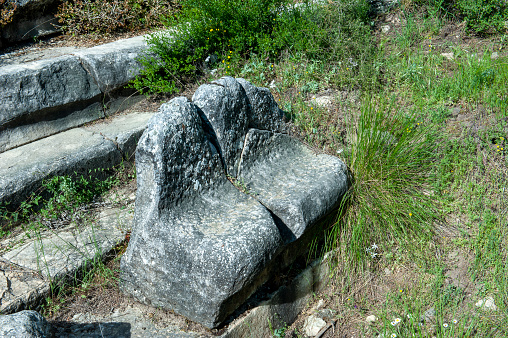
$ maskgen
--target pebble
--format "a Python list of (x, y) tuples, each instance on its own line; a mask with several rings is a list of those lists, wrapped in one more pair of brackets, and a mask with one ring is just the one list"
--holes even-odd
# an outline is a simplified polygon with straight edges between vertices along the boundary
[(487, 297), (482, 299), (478, 301), (475, 305), (480, 308), (484, 310), (488, 310), (495, 311), (497, 310), (497, 306), (495, 304), (493, 297), (489, 296)]
[(317, 335), (321, 329), (325, 327), (326, 326), (326, 322), (322, 319), (318, 317), (315, 315), (311, 315), (305, 320), (303, 328), (304, 332), (307, 336), (313, 337)]
[(454, 58), (454, 54), (452, 53), (441, 53), (440, 55), (444, 57), (449, 60), (453, 60)]
[(374, 315), (370, 315), (366, 317), (366, 322), (370, 324), (370, 323), (374, 323), (377, 319), (378, 318)]

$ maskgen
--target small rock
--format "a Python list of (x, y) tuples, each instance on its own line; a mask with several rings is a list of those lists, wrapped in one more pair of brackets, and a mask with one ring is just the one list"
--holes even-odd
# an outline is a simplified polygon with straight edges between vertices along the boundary
[(499, 58), (499, 56), (498, 52), (493, 52), (490, 57), (492, 60), (495, 60)]
[(312, 337), (316, 336), (322, 328), (326, 326), (326, 322), (322, 319), (314, 315), (311, 315), (305, 320), (304, 324), (303, 329), (306, 335)]
[(320, 298), (318, 302), (313, 308), (313, 310), (316, 311), (320, 309), (320, 308), (324, 306), (324, 301), (321, 299)]
[(50, 336), (50, 325), (42, 315), (35, 311), (29, 310), (25, 310), (9, 315), (4, 315), (0, 316), (0, 337), (24, 337), (29, 338), (34, 337), (41, 338)]
[(390, 31), (391, 27), (388, 25), (382, 25), (381, 28), (381, 32), (386, 34), (387, 33)]
[(435, 317), (436, 312), (434, 308), (431, 308), (424, 312), (424, 313), (425, 314), (420, 317), (421, 322), (422, 321), (432, 321)]
[(454, 107), (451, 111), (451, 113), (452, 117), (456, 117), (460, 114), (461, 110), (461, 108), (459, 107)]
[(317, 312), (317, 316), (322, 319), (326, 321), (326, 320), (330, 321), (333, 319), (334, 315), (334, 311), (330, 309), (322, 309)]
[(333, 98), (330, 96), (320, 96), (322, 97), (318, 97), (313, 100), (317, 105), (322, 107), (324, 106), (328, 106), (332, 105), (333, 101)]
[(384, 274), (387, 276), (389, 276), (393, 273), (392, 272), (389, 268), (385, 268), (384, 270)]
[(215, 54), (211, 54), (205, 59), (205, 63), (207, 66), (211, 66), (215, 64), (218, 60), (218, 56)]
[(493, 297), (489, 296), (487, 297), (482, 299), (478, 301), (475, 305), (478, 307), (479, 307), (484, 310), (488, 310), (495, 311), (497, 310), (497, 306), (495, 304)]
[(444, 57), (449, 60), (453, 60), (454, 58), (454, 54), (452, 53), (441, 53), (440, 55)]
[(366, 317), (366, 322), (370, 324), (373, 323), (377, 321), (377, 317), (374, 315), (370, 315)]

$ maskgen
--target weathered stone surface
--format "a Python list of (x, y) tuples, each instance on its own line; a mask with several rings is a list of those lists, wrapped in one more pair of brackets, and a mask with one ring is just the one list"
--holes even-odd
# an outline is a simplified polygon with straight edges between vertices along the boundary
[(57, 133), (65, 131), (69, 129), (98, 119), (104, 117), (104, 114), (101, 103), (91, 100), (82, 105), (75, 106), (69, 109), (63, 108), (54, 115), (50, 113), (49, 117), (42, 113), (33, 120), (29, 117), (26, 124), (23, 122), (19, 125), (2, 129), (0, 127), (0, 153), (23, 145)]
[(345, 164), (338, 158), (322, 154), (317, 154), (295, 139), (287, 135), (254, 129), (250, 129), (246, 136), (238, 172), (238, 179), (245, 184), (251, 194), (279, 218), (285, 226), (286, 230), (283, 234), (287, 243), (299, 238), (313, 224), (331, 211), (337, 206), (348, 187)]
[(100, 118), (104, 116), (99, 100), (101, 92), (95, 82), (82, 66), (79, 60), (73, 56), (66, 55), (49, 60), (42, 60), (20, 65), (0, 67), (0, 74), (0, 123), (0, 152), (26, 143)]
[(287, 131), (288, 129), (286, 125), (284, 113), (278, 106), (274, 99), (274, 98), (269, 89), (255, 86), (249, 82), (241, 78), (236, 79), (245, 91), (247, 98), (247, 102), (250, 108), (249, 117), (249, 128), (253, 128), (282, 133)]
[(15, 247), (3, 253), (0, 259), (0, 313), (12, 313), (29, 308), (33, 309), (38, 307), (51, 291), (50, 283), (58, 283), (73, 278), (80, 270), (90, 268), (89, 260), (106, 254), (120, 241), (124, 239), (127, 232), (131, 230), (133, 214), (134, 201), (125, 196), (127, 200), (122, 207), (103, 207), (90, 219), (85, 228), (79, 229), (74, 222), (59, 230), (41, 229), (40, 236), (32, 236), (29, 240), (23, 233), (13, 238), (5, 238), (0, 241), (0, 248)]
[(268, 89), (256, 87), (243, 79), (235, 79), (231, 77), (224, 77), (219, 80), (215, 81), (210, 84), (200, 86), (192, 97), (193, 102), (199, 107), (204, 114), (217, 138), (221, 154), (224, 160), (228, 174), (236, 176), (246, 134), (249, 128), (255, 128), (280, 132), (284, 132), (286, 128), (284, 121), (284, 113), (280, 110)]
[[(1, 258), (15, 264), (41, 273), (46, 279), (54, 282), (72, 277), (74, 272), (96, 257), (101, 257), (110, 251), (119, 242), (124, 239), (126, 231), (110, 224), (115, 224), (115, 215), (111, 215), (105, 214), (104, 216), (110, 218), (104, 227), (99, 223), (93, 224), (83, 229), (79, 228), (56, 232), (48, 232), (33, 242), (28, 243), (6, 253)], [(125, 216), (126, 212), (121, 213)]]
[(274, 329), (278, 329), (288, 325), (294, 321), (302, 310), (305, 309), (312, 300), (313, 295), (327, 285), (330, 280), (330, 267), (329, 262), (318, 260), (315, 261), (303, 271), (287, 286), (283, 286), (268, 300), (263, 302), (252, 310), (244, 317), (238, 319), (231, 323), (227, 331), (220, 337), (227, 338), (260, 337), (271, 337)]
[(307, 317), (304, 323), (303, 327), (304, 333), (305, 331), (306, 336), (313, 337), (317, 335), (321, 329), (325, 327), (326, 326), (326, 322), (322, 319), (315, 315), (310, 315), (312, 316)]
[(70, 55), (65, 55), (53, 59), (37, 61), (21, 65), (0, 67), (0, 109), (2, 113), (0, 117), (0, 128), (13, 123), (17, 120), (33, 112), (57, 106), (63, 106), (72, 102), (89, 100), (102, 93), (94, 80), (82, 66), (78, 58)]
[[(136, 159), (138, 190), (136, 204), (135, 223), (128, 248), (122, 259), (121, 289), (143, 302), (173, 310), (208, 327), (216, 327), (250, 295), (267, 278), (261, 273), (266, 265), (276, 254), (282, 243), (282, 238), (269, 212), (250, 196), (243, 194), (229, 183), (225, 175), (211, 135), (206, 132), (196, 106), (184, 98), (176, 98), (161, 107), (160, 112), (152, 118), (138, 144)], [(242, 110), (233, 102), (217, 97), (222, 104)]]
[(130, 113), (132, 114), (118, 116), (112, 119), (107, 120), (102, 123), (93, 125), (88, 127), (84, 127), (84, 129), (90, 131), (95, 134), (100, 134), (108, 140), (111, 140), (118, 148), (126, 159), (131, 158), (134, 154), (138, 141), (145, 129), (149, 119), (153, 116), (154, 113)]
[(112, 110), (122, 110), (138, 100), (140, 96), (132, 98), (116, 98), (118, 90), (139, 74), (139, 65), (135, 58), (146, 48), (145, 36), (139, 36), (77, 51), (72, 55), (67, 55), (25, 63), (6, 66), (0, 68), (0, 126), (0, 152), (16, 147), (41, 138), (102, 118)]
[(84, 67), (93, 77), (103, 93), (107, 93), (126, 84), (139, 74), (140, 64), (135, 60), (138, 56), (146, 47), (145, 36), (138, 36), (133, 38), (125, 39), (83, 50), (73, 54), (80, 59)]
[(225, 77), (208, 84), (200, 86), (193, 95), (192, 100), (201, 110), (214, 132), (219, 144), (219, 151), (224, 161), (227, 173), (234, 176), (237, 171), (245, 135), (248, 129), (249, 123), (249, 115), (250, 111), (245, 91), (241, 85), (232, 77)]
[(0, 337), (33, 338), (42, 338), (49, 337), (51, 333), (51, 329), (49, 324), (42, 315), (35, 311), (30, 311), (26, 310), (10, 315), (0, 315)]

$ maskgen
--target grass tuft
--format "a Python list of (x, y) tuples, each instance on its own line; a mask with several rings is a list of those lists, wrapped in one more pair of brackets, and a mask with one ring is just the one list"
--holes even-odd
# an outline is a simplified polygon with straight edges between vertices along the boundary
[(412, 115), (408, 115), (396, 110), (392, 103), (368, 99), (363, 102), (360, 115), (350, 116), (348, 142), (350, 148), (344, 153), (351, 174), (352, 184), (342, 205), (343, 216), (333, 229), (329, 244), (339, 248), (339, 255), (352, 267), (361, 267), (370, 260), (378, 259), (377, 246), (386, 256), (396, 251), (405, 251), (414, 248), (414, 241), (427, 241), (433, 237), (433, 223), (439, 216), (434, 197), (431, 191), (432, 172), (435, 144), (432, 137), (432, 129)]

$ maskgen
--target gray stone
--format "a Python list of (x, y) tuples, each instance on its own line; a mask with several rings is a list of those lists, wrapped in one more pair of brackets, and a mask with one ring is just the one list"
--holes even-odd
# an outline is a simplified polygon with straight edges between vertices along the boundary
[[(20, 65), (2, 67), (0, 77), (0, 108), (3, 112), (0, 117), (0, 152), (36, 139), (103, 117), (102, 109), (98, 102), (101, 94), (99, 88), (82, 66), (79, 60), (73, 56), (63, 56), (50, 60), (42, 60)], [(77, 106), (69, 106), (77, 102), (82, 102)], [(59, 110), (54, 109), (59, 106)]]
[(249, 82), (241, 78), (237, 79), (237, 81), (243, 88), (247, 97), (247, 102), (250, 108), (248, 124), (249, 128), (253, 128), (272, 131), (282, 133), (288, 131), (285, 121), (284, 113), (278, 106), (269, 89), (255, 86)]
[(204, 114), (217, 139), (219, 146), (219, 150), (226, 166), (227, 173), (233, 176), (237, 175), (239, 162), (244, 144), (245, 136), (249, 128), (256, 128), (273, 131), (283, 132), (287, 129), (284, 122), (284, 114), (279, 108), (270, 92), (267, 88), (258, 88), (243, 79), (235, 79), (231, 77), (224, 77), (207, 85), (203, 85), (199, 87), (193, 96), (192, 100), (201, 110)]
[(325, 327), (326, 326), (326, 322), (322, 319), (316, 316), (317, 315), (312, 315), (308, 317), (307, 317), (304, 323), (303, 328), (304, 333), (308, 336), (313, 337), (317, 335), (321, 329)]
[[(99, 217), (101, 222), (93, 223), (83, 229), (70, 229), (56, 233), (50, 232), (43, 234), (33, 242), (30, 242), (6, 253), (1, 257), (4, 259), (19, 266), (36, 271), (42, 274), (44, 278), (54, 283), (72, 278), (75, 272), (91, 261), (108, 253), (117, 244), (125, 238), (126, 229), (121, 229), (116, 226), (110, 226), (115, 223), (117, 215), (106, 213)], [(122, 211), (122, 216), (127, 216), (127, 211)]]
[(426, 310), (422, 316), (420, 317), (420, 321), (433, 321), (435, 318), (436, 312), (434, 308), (429, 308), (431, 309)]
[(0, 131), (0, 153), (29, 143), (57, 133), (65, 131), (69, 129), (104, 117), (102, 106), (99, 102), (92, 102), (88, 101), (89, 105), (74, 107), (70, 109), (63, 108), (48, 118), (43, 112), (38, 116), (30, 116), (26, 118), (26, 125), (22, 121), (19, 126), (15, 123), (11, 128), (10, 126)]
[(489, 296), (482, 299), (480, 299), (476, 304), (475, 302), (475, 306), (480, 308), (483, 310), (497, 311), (497, 307), (495, 303), (494, 298), (491, 296)]
[(454, 60), (455, 56), (454, 58), (454, 53), (452, 52), (448, 52), (450, 53), (441, 53), (440, 55), (447, 59), (451, 61), (452, 60)]
[[(213, 142), (214, 137), (208, 133), (195, 105), (184, 98), (176, 98), (160, 107), (160, 112), (151, 119), (138, 144), (136, 159), (138, 190), (136, 202), (135, 223), (128, 248), (121, 261), (121, 289), (143, 302), (173, 310), (210, 328), (217, 326), (266, 280), (263, 270), (280, 248), (282, 239), (270, 213), (252, 197), (242, 193), (230, 184), (225, 175), (219, 156)], [(241, 107), (225, 98), (218, 98), (221, 103), (239, 111)]]
[(130, 159), (134, 152), (137, 142), (145, 128), (148, 120), (154, 113), (132, 113), (132, 114), (113, 117), (89, 127), (72, 129), (31, 143), (5, 152), (0, 154), (0, 203), (10, 202), (12, 206), (17, 206), (29, 196), (31, 192), (35, 191), (41, 187), (43, 179), (58, 175), (73, 175), (76, 171), (77, 175), (88, 175), (90, 170), (113, 167), (118, 164), (124, 159)]
[(125, 159), (129, 159), (134, 155), (137, 144), (138, 141), (145, 129), (149, 119), (153, 116), (154, 113), (132, 113), (130, 114), (117, 116), (112, 119), (87, 127), (83, 128), (95, 134), (100, 134), (106, 139), (112, 141), (122, 153)]
[(256, 307), (245, 316), (237, 319), (230, 324), (227, 331), (221, 336), (224, 338), (265, 337), (271, 337), (274, 329), (281, 328), (291, 324), (297, 317), (301, 311), (305, 309), (312, 300), (313, 295), (324, 288), (330, 281), (330, 265), (326, 258), (313, 262), (303, 271), (287, 286), (283, 286), (277, 290), (269, 300), (263, 302)]
[(107, 93), (126, 84), (139, 74), (140, 64), (136, 59), (142, 51), (146, 50), (145, 36), (139, 36), (127, 39), (124, 39), (76, 52), (74, 55), (78, 57), (87, 71), (92, 75), (102, 92)]
[(196, 106), (200, 108), (208, 120), (209, 128), (213, 130), (214, 136), (218, 140), (219, 150), (225, 164), (227, 173), (234, 176), (237, 171), (245, 135), (248, 129), (249, 123), (249, 108), (245, 91), (241, 85), (232, 77), (225, 77), (210, 84), (200, 86), (193, 95), (192, 99)]
[(139, 36), (77, 51), (72, 55), (67, 55), (20, 64), (1, 67), (0, 82), (0, 109), (4, 112), (0, 117), (0, 152), (4, 151), (53, 134), (102, 118), (112, 110), (121, 110), (138, 101), (140, 96), (128, 99), (116, 97), (120, 89), (137, 75), (140, 67), (136, 58), (146, 47), (145, 36)]
[(25, 233), (12, 238), (4, 238), (0, 240), (0, 246), (3, 250), (7, 247), (14, 247), (0, 256), (0, 313), (11, 313), (28, 308), (37, 308), (40, 304), (49, 294), (52, 289), (50, 286), (74, 278), (79, 271), (85, 270), (91, 267), (90, 261), (99, 258), (111, 251), (117, 243), (125, 238), (125, 234), (131, 230), (133, 201), (121, 207), (101, 207), (88, 221), (85, 228), (78, 228), (74, 222), (58, 230), (46, 229), (42, 228), (37, 236), (32, 236), (28, 239)]
[(377, 321), (377, 317), (374, 315), (370, 315), (366, 317), (366, 322), (369, 324), (373, 323)]
[(10, 315), (0, 315), (0, 337), (25, 338), (42, 338), (49, 337), (51, 333), (51, 327), (42, 315), (35, 311), (30, 311), (26, 310)]
[(2, 67), (0, 75), (0, 108), (3, 113), (0, 117), (0, 126), (4, 126), (31, 113), (56, 106), (63, 106), (72, 102), (89, 100), (101, 94), (100, 90), (93, 79), (82, 66), (78, 57), (66, 55), (48, 60), (42, 60), (20, 65)]
[(304, 232), (312, 225), (335, 208), (348, 187), (345, 164), (338, 158), (322, 154), (317, 154), (295, 139), (286, 135), (252, 129), (247, 134), (239, 166), (238, 177), (247, 187), (250, 193), (282, 221), (284, 230), (283, 235), (286, 242), (290, 242), (301, 237)]

